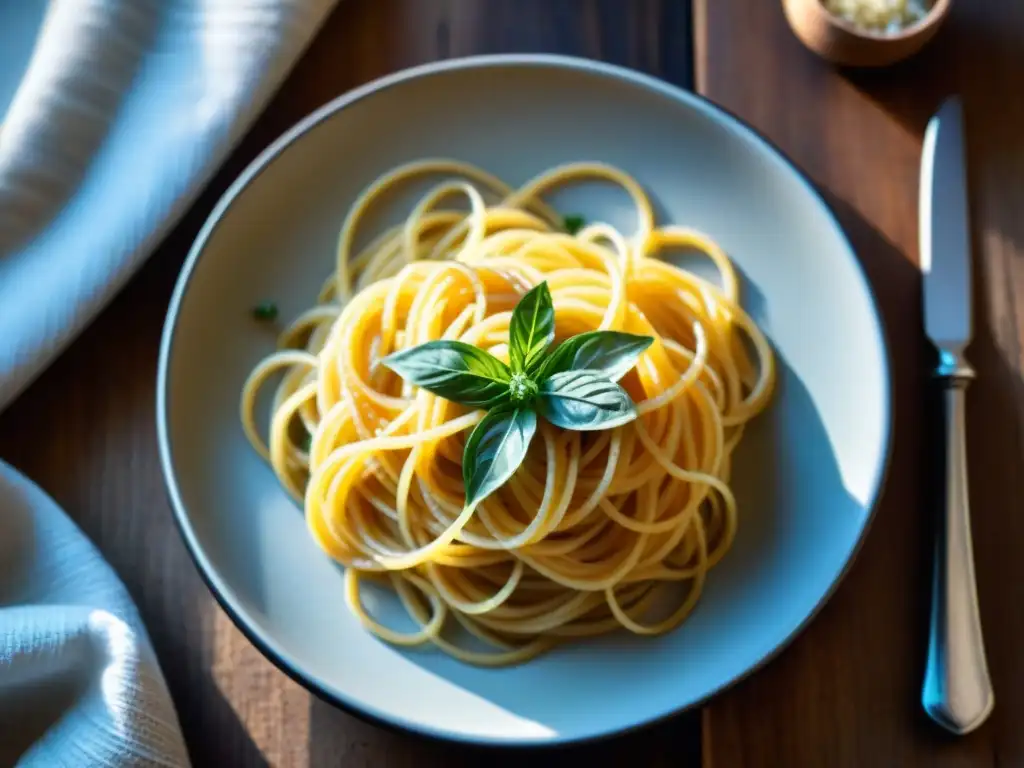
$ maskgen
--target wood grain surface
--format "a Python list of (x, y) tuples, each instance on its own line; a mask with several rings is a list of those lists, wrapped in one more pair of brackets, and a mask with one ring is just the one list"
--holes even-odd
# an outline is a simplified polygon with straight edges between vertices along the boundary
[[(499, 755), (441, 745), (376, 728), (317, 700), (266, 661), (241, 635), (203, 586), (173, 524), (157, 460), (154, 392), (159, 336), (173, 284), (190, 243), (218, 197), (248, 161), (289, 126), (325, 102), (359, 84), (402, 68), (440, 58), (487, 52), (514, 51), (566, 52), (629, 65), (687, 87), (693, 80), (689, 4), (677, 0), (343, 0), (258, 122), (188, 215), (125, 290), (63, 356), (0, 417), (0, 455), (36, 481), (80, 524), (124, 579), (145, 620), (175, 700), (196, 768), (244, 766), (333, 766), (386, 768), (523, 763), (523, 753)], [(591, 747), (528, 755), (531, 764), (560, 764), (571, 756), (659, 766), (699, 764), (699, 713), (693, 713), (646, 732)]]
[[(808, 630), (770, 666), (710, 704), (705, 717), (704, 765), (717, 768), (912, 766), (943, 767), (1024, 766), (1024, 654), (1020, 653), (1024, 630), (1024, 519), (1018, 512), (1022, 491), (1022, 306), (1024, 269), (1024, 4), (1002, 0), (954, 0), (951, 17), (931, 46), (905, 64), (873, 73), (838, 72), (805, 51), (790, 33), (777, 3), (740, 0), (703, 0), (696, 15), (698, 89), (758, 126), (824, 188), (850, 235), (877, 294), (889, 335), (895, 380), (895, 449), (886, 490), (867, 541), (848, 577)], [(932, 726), (919, 707), (929, 604), (934, 502), (928, 490), (937, 480), (927, 455), (937, 417), (925, 379), (931, 358), (923, 342), (917, 244), (917, 176), (924, 125), (944, 96), (960, 92), (965, 106), (976, 272), (976, 341), (967, 351), (979, 374), (968, 394), (968, 445), (978, 587), (997, 706), (990, 720), (975, 733), (956, 739)]]
[[(1024, 492), (1024, 385), (1024, 309), (1019, 306), (1024, 273), (1024, 6), (1013, 0), (956, 0), (950, 22), (925, 52), (907, 64), (870, 74), (837, 71), (807, 53), (791, 35), (774, 0), (697, 0), (692, 29), (687, 4), (678, 0), (344, 0), (249, 135), (186, 217), (128, 287), (66, 353), (0, 418), (0, 455), (39, 482), (85, 530), (121, 574), (143, 613), (172, 689), (195, 766), (386, 766), (559, 764), (572, 757), (605, 758), (619, 764), (708, 767), (1024, 766), (1024, 566), (1024, 516), (1017, 514)], [(695, 713), (609, 743), (551, 753), (488, 753), (435, 744), (374, 727), (314, 699), (265, 660), (237, 631), (203, 586), (173, 526), (157, 461), (154, 420), (154, 389), (158, 340), (173, 282), (193, 237), (219, 195), (242, 167), (283, 130), (323, 102), (377, 76), (432, 59), (495, 51), (559, 51), (615, 61), (687, 86), (694, 71), (699, 90), (754, 124), (810, 174), (838, 211), (877, 293), (890, 341), (895, 379), (895, 450), (888, 483), (869, 537), (847, 579), (808, 629), (769, 666), (713, 701), (700, 715)], [(997, 704), (990, 722), (966, 738), (946, 737), (925, 718), (919, 705), (928, 605), (933, 523), (926, 449), (934, 442), (926, 373), (931, 358), (922, 338), (916, 236), (917, 171), (924, 124), (945, 93), (963, 93), (967, 121), (977, 275), (977, 340), (968, 355), (980, 373), (967, 402), (978, 585)]]

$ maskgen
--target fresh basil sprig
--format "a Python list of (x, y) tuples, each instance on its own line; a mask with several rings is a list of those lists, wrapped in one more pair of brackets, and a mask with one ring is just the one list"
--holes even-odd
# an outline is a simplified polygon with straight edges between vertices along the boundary
[(466, 506), (475, 506), (506, 482), (522, 463), (536, 430), (538, 413), (557, 427), (579, 431), (611, 429), (636, 419), (636, 409), (627, 392), (617, 383), (636, 363), (639, 356), (653, 343), (653, 338), (616, 331), (593, 331), (573, 336), (551, 349), (555, 333), (555, 313), (548, 285), (544, 281), (525, 294), (513, 310), (509, 333), (509, 366), (482, 349), (453, 339), (432, 341), (388, 355), (381, 362), (410, 383), (452, 402), (489, 411), (468, 436), (462, 458)]

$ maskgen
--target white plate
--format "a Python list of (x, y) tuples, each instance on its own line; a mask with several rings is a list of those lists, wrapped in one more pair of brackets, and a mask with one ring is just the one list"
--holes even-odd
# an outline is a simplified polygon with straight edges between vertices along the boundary
[[(217, 205), (189, 256), (170, 307), (161, 354), (158, 400), (160, 452), (176, 516), (196, 564), (228, 613), (267, 656), (314, 691), (363, 715), (418, 732), (462, 741), (498, 744), (565, 743), (621, 732), (693, 706), (749, 672), (783, 647), (819, 608), (841, 578), (865, 533), (882, 483), (890, 445), (890, 386), (885, 342), (869, 286), (841, 229), (815, 190), (786, 160), (743, 124), (697, 97), (636, 73), (588, 61), (526, 54), (450, 61), (403, 72), (345, 95), (308, 117), (262, 153)], [(298, 510), (245, 440), (238, 419), (239, 392), (250, 368), (273, 347), (274, 338), (251, 322), (250, 307), (272, 296), (288, 318), (308, 306), (331, 267), (338, 226), (358, 191), (397, 163), (425, 156), (450, 156), (479, 164), (514, 184), (567, 159), (601, 160), (624, 168), (651, 190), (663, 220), (697, 227), (713, 236), (734, 259), (744, 278), (745, 304), (775, 346), (780, 369), (774, 404), (749, 428), (736, 458), (734, 481), (741, 515), (735, 547), (713, 572), (697, 610), (680, 629), (656, 640), (616, 635), (563, 648), (526, 665), (497, 671), (469, 667), (433, 651), (399, 651), (366, 633), (342, 603), (342, 572), (313, 544)], [(614, 200), (581, 188), (560, 199), (562, 210), (579, 210), (630, 228)]]

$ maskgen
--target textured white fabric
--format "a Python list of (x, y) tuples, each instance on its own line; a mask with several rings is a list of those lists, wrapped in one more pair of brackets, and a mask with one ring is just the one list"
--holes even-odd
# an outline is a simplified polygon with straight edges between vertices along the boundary
[(185, 210), (276, 89), (337, 0), (52, 0), (28, 68), (0, 126), (0, 408), (4, 408), (74, 337), (125, 282)]
[(175, 711), (142, 623), (123, 584), (88, 539), (49, 497), (6, 464), (0, 463), (0, 766), (18, 765), (34, 768), (121, 768), (129, 766), (188, 766), (188, 759)]
[[(182, 214), (273, 93), (337, 0), (52, 0), (26, 72), (0, 124), (0, 408), (4, 408), (61, 351), (118, 290)], [(189, 765), (174, 709), (142, 624), (123, 585), (98, 552), (59, 508), (31, 483), (0, 462), (0, 765), (89, 768)]]

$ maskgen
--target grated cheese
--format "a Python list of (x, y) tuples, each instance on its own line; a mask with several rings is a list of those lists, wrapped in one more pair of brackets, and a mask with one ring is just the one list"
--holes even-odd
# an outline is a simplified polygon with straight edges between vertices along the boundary
[(898, 32), (922, 19), (930, 11), (931, 0), (823, 0), (823, 4), (829, 12), (858, 26), (875, 31), (882, 31), (892, 33)]

